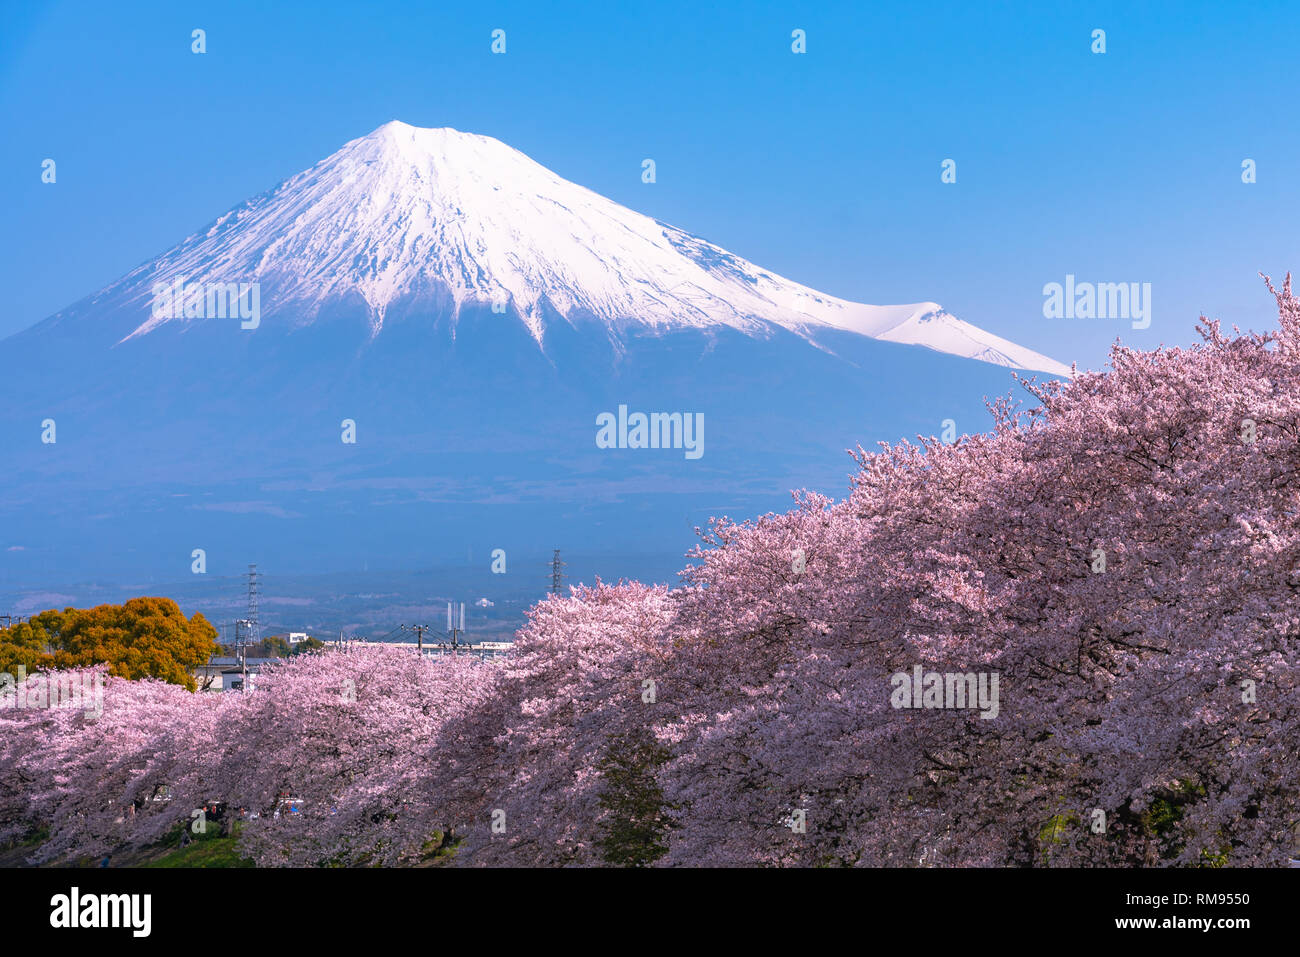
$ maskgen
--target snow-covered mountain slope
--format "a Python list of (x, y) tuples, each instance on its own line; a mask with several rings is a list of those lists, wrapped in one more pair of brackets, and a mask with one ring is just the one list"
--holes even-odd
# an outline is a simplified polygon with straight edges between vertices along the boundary
[(231, 211), (153, 262), (138, 268), (109, 290), (138, 306), (143, 320), (126, 338), (141, 337), (162, 325), (196, 320), (151, 315), (154, 284), (258, 282), (262, 316), (293, 325), (311, 324), (333, 304), (354, 301), (366, 310), (372, 336), (381, 336), (390, 307), (427, 303), (457, 316), (464, 307), (504, 303), (540, 345), (554, 315), (576, 324), (598, 322), (616, 344), (634, 326), (654, 334), (680, 329), (728, 327), (763, 338), (777, 325), (816, 343), (819, 331), (838, 329), (1007, 366), (1066, 375), (1068, 367), (955, 318), (933, 302), (888, 306), (865, 305), (835, 298), (771, 273), (700, 238), (621, 206), (566, 180), (494, 138), (446, 129), (424, 129), (393, 121), (347, 145), (310, 169)]

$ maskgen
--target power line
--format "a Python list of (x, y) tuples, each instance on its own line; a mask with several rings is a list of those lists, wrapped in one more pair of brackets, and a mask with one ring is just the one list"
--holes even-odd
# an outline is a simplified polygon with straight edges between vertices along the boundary
[(433, 630), (427, 625), (404, 625), (400, 626), (400, 630), (407, 631), (414, 631), (417, 636), (417, 653), (422, 656), (423, 654), (423, 636), (425, 632)]

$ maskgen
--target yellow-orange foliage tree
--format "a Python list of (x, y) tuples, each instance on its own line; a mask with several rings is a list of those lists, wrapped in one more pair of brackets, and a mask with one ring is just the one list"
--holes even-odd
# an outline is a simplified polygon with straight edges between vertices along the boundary
[(140, 597), (119, 605), (106, 604), (87, 609), (48, 610), (8, 629), (0, 629), (0, 671), (14, 672), (20, 664), (29, 672), (106, 664), (110, 674), (130, 679), (152, 677), (196, 690), (196, 683), (190, 672), (218, 651), (215, 628), (198, 612), (188, 619), (173, 600), (160, 597)]

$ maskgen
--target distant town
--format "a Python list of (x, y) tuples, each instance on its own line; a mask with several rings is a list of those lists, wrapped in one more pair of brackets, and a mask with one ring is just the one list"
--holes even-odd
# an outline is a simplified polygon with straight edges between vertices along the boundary
[[(208, 661), (190, 670), (200, 692), (240, 692), (254, 689), (261, 669), (279, 659), (321, 650), (378, 647), (409, 648), (413, 653), (423, 656), (464, 655), (484, 659), (495, 658), (508, 652), (514, 642), (507, 640), (472, 639), (467, 634), (467, 611), (465, 602), (445, 602), (445, 628), (436, 628), (426, 623), (401, 624), (380, 636), (363, 636), (341, 630), (335, 635), (297, 631), (262, 635), (260, 624), (262, 577), (255, 564), (250, 564), (246, 578), (247, 608), (245, 616), (220, 627), (221, 654), (212, 655)], [(558, 593), (562, 587), (564, 563), (557, 548), (553, 554), (551, 565), (551, 592)], [(496, 602), (482, 596), (470, 604), (481, 612), (495, 607)]]

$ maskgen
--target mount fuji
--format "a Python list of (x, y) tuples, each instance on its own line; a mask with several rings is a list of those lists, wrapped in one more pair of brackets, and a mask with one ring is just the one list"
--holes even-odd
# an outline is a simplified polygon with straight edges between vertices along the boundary
[[(1, 385), (0, 441), (11, 454), (1, 514), (0, 573), (12, 581), (114, 572), (162, 574), (187, 568), (194, 547), (233, 570), (256, 559), (295, 569), (343, 570), (360, 562), (401, 564), (499, 547), (539, 553), (553, 543), (613, 554), (681, 553), (706, 517), (782, 508), (792, 487), (842, 492), (851, 466), (844, 449), (940, 430), (946, 418), (967, 432), (987, 425), (983, 398), (1012, 390), (1011, 369), (1068, 377), (1069, 367), (962, 321), (933, 302), (878, 306), (845, 301), (783, 278), (690, 233), (635, 212), (570, 182), (492, 137), (390, 122), (244, 204), (107, 287), (0, 344), (10, 374)], [(620, 408), (696, 415), (707, 422), (705, 451), (693, 460), (664, 449), (598, 448), (596, 418)], [(247, 319), (212, 309), (212, 291), (238, 290)], [(174, 290), (174, 309), (158, 306)]]
[[(632, 325), (657, 333), (728, 328), (763, 337), (775, 325), (815, 343), (819, 332), (840, 330), (1019, 368), (1069, 375), (1066, 366), (956, 319), (931, 302), (891, 306), (862, 305), (831, 297), (773, 274), (689, 233), (632, 211), (568, 181), (493, 138), (446, 129), (422, 129), (394, 121), (350, 143), (318, 165), (236, 209), (107, 290), (138, 306), (145, 288), (180, 277), (196, 283), (257, 280), (269, 292), (268, 313), (292, 325), (311, 324), (339, 304), (355, 303), (365, 314), (372, 337), (381, 334), (389, 312), (449, 312), (453, 321), (466, 306), (508, 302), (539, 346), (544, 345), (549, 316), (591, 324), (617, 343)], [(148, 319), (127, 337), (144, 335), (168, 319)]]

